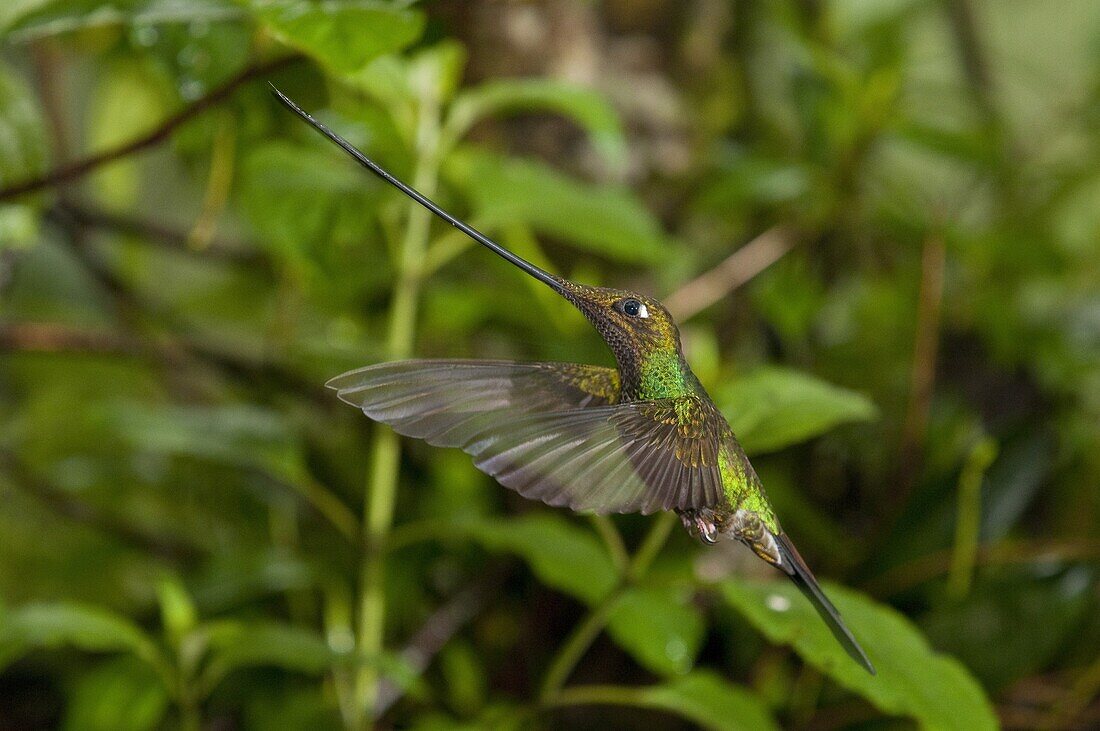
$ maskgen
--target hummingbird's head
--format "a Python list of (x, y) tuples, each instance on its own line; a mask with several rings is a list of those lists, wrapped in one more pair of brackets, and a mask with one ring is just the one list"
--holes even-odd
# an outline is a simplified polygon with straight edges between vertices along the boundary
[(678, 330), (666, 308), (658, 300), (627, 290), (580, 285), (566, 280), (559, 280), (561, 294), (582, 312), (598, 331), (617, 356), (625, 349), (644, 354), (659, 352), (677, 352), (681, 349)]

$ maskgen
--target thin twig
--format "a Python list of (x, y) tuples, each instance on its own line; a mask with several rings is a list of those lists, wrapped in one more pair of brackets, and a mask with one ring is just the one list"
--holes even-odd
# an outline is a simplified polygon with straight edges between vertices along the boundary
[[(501, 572), (490, 572), (472, 586), (458, 593), (434, 612), (429, 617), (400, 654), (403, 664), (415, 674), (421, 674), (427, 669), (433, 659), (453, 637), (483, 609), (502, 579)], [(383, 680), (380, 684), (373, 713), (376, 720), (384, 715), (387, 710), (402, 697), (405, 690), (391, 680)]]
[(109, 514), (54, 485), (38, 475), (12, 452), (8, 450), (0, 450), (0, 470), (7, 475), (11, 484), (48, 507), (57, 515), (102, 531), (143, 552), (164, 558), (186, 562), (195, 561), (203, 552), (201, 548), (184, 540), (166, 535), (162, 532), (150, 532)]
[(73, 254), (91, 276), (111, 297), (123, 323), (136, 332), (142, 331), (142, 321), (154, 316), (163, 324), (175, 331), (186, 335), (186, 339), (137, 337), (133, 339), (136, 354), (143, 354), (172, 366), (195, 362), (215, 367), (225, 375), (233, 376), (237, 380), (255, 384), (257, 375), (269, 378), (278, 385), (298, 391), (313, 391), (318, 384), (306, 380), (292, 370), (262, 358), (250, 359), (239, 353), (231, 353), (205, 344), (191, 326), (165, 310), (117, 275), (89, 250), (77, 220), (69, 216), (67, 205), (49, 210), (47, 219), (59, 225), (67, 234), (67, 241)]
[[(1100, 559), (1100, 541), (1081, 540), (1041, 542), (1023, 541), (980, 547), (974, 560), (977, 566), (1015, 564), (1048, 561), (1094, 561)], [(888, 570), (863, 584), (863, 590), (874, 596), (887, 597), (903, 592), (922, 583), (947, 574), (950, 569), (953, 554), (951, 549), (943, 549)]]
[(908, 405), (902, 433), (896, 487), (891, 499), (894, 513), (903, 508), (920, 469), (923, 445), (934, 392), (940, 337), (946, 251), (942, 236), (934, 234), (927, 237), (922, 251), (920, 288), (918, 296), (916, 328)]
[(796, 245), (796, 236), (792, 230), (781, 226), (775, 226), (765, 231), (740, 248), (716, 266), (682, 286), (663, 300), (664, 304), (677, 320), (682, 321), (689, 319), (746, 283), (781, 258)]
[(189, 246), (189, 237), (187, 233), (156, 222), (96, 209), (82, 204), (66, 201), (57, 206), (77, 223), (90, 228), (136, 236), (150, 243), (164, 246), (174, 251), (238, 263), (252, 265), (265, 263), (266, 259), (259, 253), (259, 247), (247, 243), (216, 238), (211, 240), (200, 250)]
[(52, 323), (27, 322), (11, 323), (0, 322), (0, 351), (60, 354), (66, 353), (113, 354), (138, 354), (142, 351), (134, 340), (114, 332), (89, 331)]
[(546, 673), (538, 695), (540, 704), (552, 703), (580, 660), (607, 625), (619, 600), (628, 589), (635, 585), (644, 577), (653, 561), (665, 544), (674, 525), (678, 522), (675, 514), (669, 512), (660, 514), (652, 522), (651, 527), (616, 584), (591, 610), (560, 647)]
[(304, 57), (299, 54), (294, 54), (256, 65), (245, 69), (216, 89), (188, 105), (147, 133), (130, 141), (72, 163), (64, 164), (41, 175), (0, 189), (0, 202), (5, 200), (77, 179), (105, 165), (158, 144), (168, 139), (178, 127), (220, 103), (243, 85), (258, 77), (273, 73)]

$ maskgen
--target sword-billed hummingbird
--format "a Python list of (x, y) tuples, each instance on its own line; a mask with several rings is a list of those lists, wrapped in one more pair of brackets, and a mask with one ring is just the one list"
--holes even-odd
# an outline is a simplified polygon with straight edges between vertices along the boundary
[(396, 178), (271, 86), (281, 103), (372, 172), (453, 226), (558, 293), (581, 311), (608, 344), (618, 368), (566, 363), (471, 360), (413, 360), (368, 366), (339, 376), (328, 382), (339, 398), (404, 435), (420, 438), (435, 446), (459, 447), (472, 456), (476, 467), (527, 498), (598, 514), (676, 511), (688, 531), (710, 545), (727, 536), (745, 543), (761, 558), (786, 573), (810, 601), (848, 654), (873, 675), (874, 668), (780, 525), (755, 472), (727, 422), (687, 364), (682, 351), (678, 329), (667, 310), (657, 300), (629, 291), (576, 284), (523, 260)]

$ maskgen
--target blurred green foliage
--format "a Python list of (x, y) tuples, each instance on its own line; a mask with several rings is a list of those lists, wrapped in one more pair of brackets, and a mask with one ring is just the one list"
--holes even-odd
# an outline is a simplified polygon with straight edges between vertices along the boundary
[[(85, 729), (354, 727), (372, 724), (413, 728), (770, 727), (1085, 728), (1100, 723), (1100, 595), (1100, 135), (1100, 6), (1090, 0), (1050, 3), (967, 0), (419, 3), (372, 0), (15, 0), (0, 11), (0, 726)], [(523, 502), (472, 469), (464, 455), (422, 445), (397, 443), (322, 390), (327, 377), (407, 351), (422, 355), (609, 362), (604, 345), (567, 304), (489, 257), (344, 159), (271, 100), (269, 80), (391, 169), (528, 259), (580, 282), (633, 287), (668, 298), (681, 322), (688, 357), (750, 451), (785, 525), (819, 573), (845, 582), (828, 588), (880, 670), (873, 679), (854, 666), (793, 589), (737, 547), (699, 548), (663, 518), (585, 518)]]

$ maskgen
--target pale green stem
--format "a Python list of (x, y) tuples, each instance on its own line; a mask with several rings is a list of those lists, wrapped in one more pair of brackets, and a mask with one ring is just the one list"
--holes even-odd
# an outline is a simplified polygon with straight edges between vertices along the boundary
[(996, 457), (998, 451), (996, 442), (990, 438), (985, 438), (975, 446), (968, 457), (959, 478), (954, 548), (948, 579), (948, 591), (953, 597), (962, 598), (969, 592), (979, 548), (981, 507), (981, 486), (986, 472)]
[(605, 515), (591, 515), (589, 520), (604, 542), (610, 554), (618, 574), (623, 575), (626, 571), (630, 558), (622, 537), (611, 518)]
[(574, 630), (562, 646), (551, 663), (540, 690), (539, 697), (540, 704), (552, 704), (559, 695), (563, 686), (577, 664), (606, 626), (619, 599), (626, 590), (643, 578), (656, 556), (664, 545), (677, 518), (674, 513), (663, 513), (657, 518), (623, 573), (618, 584), (597, 604)]
[[(385, 544), (392, 522), (399, 468), (400, 446), (397, 434), (389, 429), (378, 429), (375, 433), (364, 513), (364, 556), (362, 564), (357, 646), (362, 657), (379, 657), (383, 650), (385, 609), (384, 572)], [(399, 270), (391, 307), (387, 354), (392, 359), (404, 359), (412, 354), (422, 273), (420, 269), (428, 243), (431, 214), (414, 201), (409, 201), (409, 211), (405, 234), (401, 242)], [(427, 196), (433, 196), (437, 185), (440, 149), (439, 112), (433, 90), (426, 88), (422, 95), (416, 142), (418, 158), (412, 186)], [(365, 727), (369, 724), (377, 696), (379, 675), (375, 667), (364, 665), (357, 675), (355, 690), (356, 726)]]
[(292, 486), (325, 518), (344, 536), (350, 541), (354, 542), (359, 532), (359, 524), (355, 515), (339, 497), (330, 491), (323, 485), (307, 475), (303, 475), (300, 479), (291, 481)]

